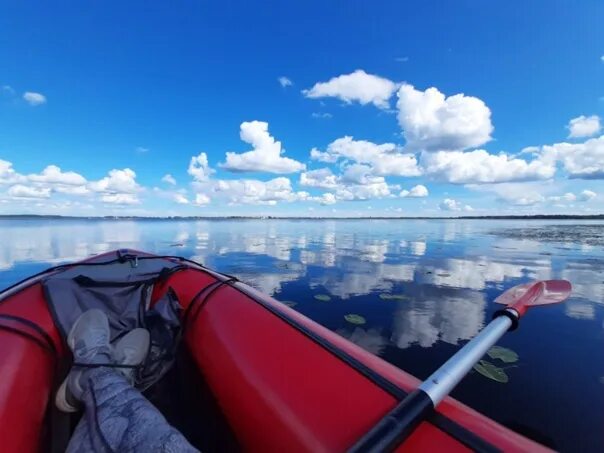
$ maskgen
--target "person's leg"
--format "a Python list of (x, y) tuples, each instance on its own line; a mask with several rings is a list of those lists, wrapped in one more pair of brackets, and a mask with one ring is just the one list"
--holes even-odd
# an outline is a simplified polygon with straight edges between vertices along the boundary
[(135, 389), (131, 386), (123, 375), (114, 369), (102, 367), (89, 370), (82, 375), (84, 392), (81, 398), (85, 405), (85, 412), (69, 444), (67, 452), (86, 451), (102, 452), (109, 451), (174, 452), (191, 452), (196, 451), (180, 433), (168, 423), (158, 410)]
[(109, 344), (109, 325), (105, 314), (99, 310), (88, 310), (76, 321), (68, 337), (68, 343), (74, 354), (74, 366), (57, 394), (56, 403), (61, 410), (75, 411), (79, 402), (84, 403), (85, 412), (70, 441), (67, 451), (93, 451), (97, 452), (114, 451), (141, 451), (148, 452), (196, 451), (177, 430), (170, 426), (161, 413), (132, 386), (132, 369), (101, 366), (106, 364), (127, 365), (139, 365), (146, 355), (149, 344), (148, 332), (138, 328), (130, 332), (117, 342), (114, 350)]

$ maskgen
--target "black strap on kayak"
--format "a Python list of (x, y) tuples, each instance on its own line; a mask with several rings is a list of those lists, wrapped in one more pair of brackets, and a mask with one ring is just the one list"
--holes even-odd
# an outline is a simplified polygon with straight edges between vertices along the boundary
[(29, 339), (50, 352), (56, 359), (58, 355), (56, 346), (49, 334), (41, 327), (37, 324), (25, 318), (8, 314), (0, 314), (0, 320), (6, 320), (26, 326), (30, 329), (36, 331), (40, 337), (38, 337), (24, 330), (4, 324), (0, 324), (0, 329), (6, 330)]

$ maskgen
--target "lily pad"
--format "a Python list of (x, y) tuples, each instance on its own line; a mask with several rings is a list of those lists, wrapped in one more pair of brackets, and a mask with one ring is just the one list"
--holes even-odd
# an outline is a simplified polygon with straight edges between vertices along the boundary
[(493, 359), (498, 359), (506, 363), (514, 363), (518, 361), (519, 357), (517, 353), (510, 349), (499, 346), (494, 346), (487, 351), (487, 355)]
[(291, 301), (283, 301), (281, 302), (289, 307), (293, 307), (297, 305), (297, 302)]
[(364, 317), (356, 314), (348, 314), (344, 316), (345, 320), (350, 323), (356, 325), (362, 325), (366, 323), (366, 321)]
[(322, 294), (313, 295), (315, 296), (313, 297), (317, 300), (326, 302), (331, 300), (331, 297), (328, 295)]
[(409, 298), (408, 296), (401, 294), (391, 294), (381, 293), (380, 295), (379, 293), (379, 298), (383, 300), (408, 300)]
[(500, 383), (506, 383), (510, 380), (508, 376), (504, 370), (484, 360), (480, 360), (473, 368), (482, 375), (490, 379)]

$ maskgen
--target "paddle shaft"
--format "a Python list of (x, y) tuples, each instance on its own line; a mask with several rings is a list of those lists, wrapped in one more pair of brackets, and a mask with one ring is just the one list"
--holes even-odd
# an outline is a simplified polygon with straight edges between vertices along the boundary
[(509, 314), (499, 316), (490, 323), (475, 337), (454, 355), (415, 390), (411, 393), (358, 442), (352, 447), (351, 452), (383, 451), (391, 451), (414, 431), (414, 430), (452, 390), (484, 355), (509, 329), (513, 323), (512, 318), (518, 314), (510, 309), (506, 309)]

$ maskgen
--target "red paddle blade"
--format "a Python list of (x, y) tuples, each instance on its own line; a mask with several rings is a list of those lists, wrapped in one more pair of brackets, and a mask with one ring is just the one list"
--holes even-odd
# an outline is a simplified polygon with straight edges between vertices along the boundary
[(535, 306), (553, 304), (562, 302), (569, 297), (572, 288), (570, 282), (563, 280), (547, 280), (527, 283), (511, 288), (496, 298), (494, 302), (507, 305), (508, 307), (513, 308), (522, 315), (530, 307)]

